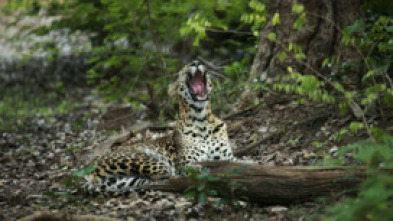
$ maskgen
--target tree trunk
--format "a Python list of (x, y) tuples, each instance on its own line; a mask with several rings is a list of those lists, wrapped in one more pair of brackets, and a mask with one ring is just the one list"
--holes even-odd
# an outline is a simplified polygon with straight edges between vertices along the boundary
[[(258, 50), (251, 69), (250, 80), (259, 79), (270, 81), (275, 77), (286, 72), (287, 66), (290, 66), (301, 73), (313, 74), (307, 66), (320, 70), (323, 60), (333, 55), (339, 55), (342, 57), (350, 59), (358, 57), (353, 49), (343, 48), (340, 43), (341, 39), (341, 30), (347, 26), (353, 24), (355, 20), (361, 17), (361, 0), (348, 0), (344, 1), (328, 0), (317, 1), (313, 0), (279, 0), (275, 1), (267, 1), (266, 6), (268, 14), (266, 23), (260, 33), (260, 41)], [(289, 56), (282, 62), (276, 57), (280, 52), (285, 51), (283, 47), (288, 48), (289, 41), (298, 44), (302, 49), (306, 56), (305, 65), (297, 63), (294, 57)], [(300, 30), (293, 29), (293, 24), (298, 15), (292, 12), (292, 5), (296, 3), (303, 4), (306, 15), (307, 21)], [(272, 25), (272, 17), (277, 11), (280, 16), (280, 23), (275, 26)], [(280, 43), (274, 43), (268, 39), (268, 35), (271, 31), (275, 33)]]
[[(244, 164), (229, 162), (207, 162), (202, 164), (203, 166), (209, 168), (212, 175), (216, 175), (220, 177), (226, 177), (227, 180), (220, 180), (211, 184), (211, 186), (217, 189), (222, 193), (226, 188), (228, 191), (228, 183), (235, 183), (240, 187), (248, 187), (245, 192), (234, 192), (235, 197), (247, 196), (250, 201), (266, 205), (278, 204), (283, 205), (313, 200), (319, 196), (329, 195), (330, 193), (339, 192), (345, 190), (355, 190), (357, 185), (368, 177), (365, 168), (352, 170), (348, 167), (331, 167), (321, 168), (299, 167), (273, 167), (263, 166), (256, 164)], [(146, 189), (150, 189), (173, 192), (184, 192), (186, 188), (192, 185), (199, 185), (196, 181), (191, 180), (185, 177), (170, 178), (168, 182), (147, 186)], [(393, 169), (387, 172), (393, 172)]]

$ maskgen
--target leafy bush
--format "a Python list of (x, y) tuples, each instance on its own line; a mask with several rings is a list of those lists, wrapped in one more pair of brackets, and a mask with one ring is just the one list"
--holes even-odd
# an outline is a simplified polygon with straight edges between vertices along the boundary
[[(184, 168), (184, 172), (188, 174), (189, 179), (197, 182), (199, 184), (190, 186), (185, 190), (186, 195), (185, 196), (186, 199), (193, 199), (194, 205), (199, 203), (205, 206), (208, 202), (208, 196), (216, 197), (220, 197), (220, 201), (217, 201), (217, 205), (227, 205), (237, 207), (240, 201), (248, 201), (248, 199), (245, 195), (247, 191), (246, 187), (234, 182), (226, 174), (222, 177), (217, 176), (210, 174), (210, 170), (205, 168), (200, 171), (192, 167)], [(241, 168), (240, 171), (230, 171), (233, 173), (238, 173), (243, 172)]]
[(351, 199), (346, 199), (330, 208), (327, 209), (328, 213), (332, 215), (324, 219), (325, 221), (344, 220), (352, 221), (359, 220), (390, 220), (393, 216), (392, 203), (391, 199), (393, 196), (393, 177), (390, 175), (383, 174), (379, 174), (374, 176), (366, 181), (361, 185), (359, 194), (357, 198)]
[(206, 205), (208, 201), (208, 196), (216, 196), (218, 195), (218, 191), (214, 188), (210, 187), (212, 182), (216, 182), (220, 180), (220, 178), (216, 176), (210, 175), (210, 171), (207, 169), (202, 169), (200, 172), (196, 169), (189, 167), (184, 170), (188, 175), (190, 179), (198, 182), (198, 185), (193, 185), (188, 187), (185, 191), (186, 193), (185, 198), (187, 199), (191, 199), (194, 201), (194, 205), (199, 203), (203, 205)]
[[(241, 63), (243, 70), (236, 75), (231, 74), (236, 70), (226, 71), (231, 68), (224, 68), (232, 81), (226, 81), (220, 85), (220, 94), (227, 95), (224, 89), (236, 88), (228, 93), (233, 100), (245, 85), (238, 86), (237, 79), (244, 83), (246, 74), (244, 70), (250, 66), (255, 49), (257, 31), (264, 20), (264, 16), (259, 13), (265, 12), (263, 4), (255, 0), (249, 3), (239, 0), (229, 2), (223, 1), (163, 1), (141, 0), (112, 1), (104, 0), (73, 0), (71, 1), (54, 1), (50, 4), (42, 4), (38, 1), (38, 7), (46, 7), (50, 13), (60, 13), (64, 18), (56, 22), (50, 27), (42, 28), (36, 32), (43, 34), (50, 30), (66, 28), (95, 34), (92, 38), (93, 48), (90, 59), (91, 68), (87, 74), (89, 83), (96, 85), (101, 92), (106, 95), (106, 99), (130, 103), (138, 108), (146, 106), (152, 109), (165, 111), (168, 100), (166, 92), (168, 85), (172, 80), (171, 76), (183, 66), (183, 62), (187, 63), (198, 55), (208, 58), (212, 57), (235, 61), (227, 67), (233, 67), (237, 63)], [(9, 3), (10, 7), (15, 8), (27, 5), (15, 0)], [(247, 62), (241, 61), (246, 54)], [(246, 49), (238, 47), (247, 45)], [(258, 15), (252, 12), (258, 10)]]
[[(384, 220), (388, 217), (392, 217), (392, 193), (393, 177), (375, 169), (382, 167), (391, 167), (393, 163), (393, 137), (388, 133), (369, 124), (371, 115), (369, 113), (371, 108), (377, 110), (380, 117), (384, 119), (384, 109), (393, 107), (393, 88), (391, 63), (393, 52), (393, 42), (391, 38), (393, 31), (393, 17), (369, 12), (367, 17), (342, 30), (342, 45), (354, 48), (361, 57), (361, 61), (347, 61), (338, 56), (330, 58), (326, 58), (321, 66), (332, 71), (330, 75), (323, 74), (316, 69), (311, 67), (305, 62), (306, 56), (300, 46), (294, 42), (284, 44), (273, 31), (267, 35), (269, 40), (280, 46), (284, 50), (278, 56), (278, 60), (282, 61), (289, 57), (293, 58), (300, 64), (310, 69), (312, 73), (307, 74), (294, 71), (292, 66), (287, 67), (288, 74), (277, 78), (272, 89), (302, 95), (298, 103), (303, 103), (307, 99), (314, 101), (337, 105), (343, 115), (349, 110), (360, 120), (351, 122), (347, 129), (341, 130), (337, 135), (338, 141), (349, 132), (355, 134), (361, 130), (366, 130), (371, 138), (341, 148), (338, 158), (326, 157), (324, 162), (330, 165), (347, 164), (347, 156), (352, 153), (351, 164), (359, 165), (365, 164), (369, 170), (370, 178), (361, 186), (358, 198), (352, 199), (347, 199), (328, 210), (331, 215), (327, 220), (361, 220), (365, 219), (376, 220)], [(340, 76), (355, 74), (348, 71), (348, 66), (355, 66), (364, 71), (361, 75), (361, 86), (352, 91), (345, 87), (341, 78), (337, 78), (334, 73), (344, 73)], [(293, 25), (295, 30), (307, 25), (306, 14), (302, 5), (296, 4), (292, 6), (292, 12), (298, 15)], [(273, 26), (280, 24), (280, 16), (277, 12), (272, 18), (271, 22)]]
[[(345, 113), (350, 107), (356, 117), (361, 118), (363, 126), (369, 131), (371, 129), (367, 121), (366, 116), (369, 110), (375, 106), (383, 104), (388, 107), (393, 107), (393, 83), (389, 73), (393, 71), (390, 66), (393, 52), (393, 43), (390, 37), (393, 31), (393, 18), (385, 16), (373, 17), (360, 20), (342, 31), (342, 45), (350, 47), (354, 47), (362, 58), (362, 63), (356, 63), (350, 64), (350, 61), (343, 61), (340, 57), (326, 58), (321, 66), (331, 68), (332, 73), (341, 72), (345, 72), (347, 66), (363, 66), (366, 71), (362, 76), (362, 82), (364, 86), (356, 91), (347, 90), (340, 81), (340, 79), (335, 79), (334, 75), (330, 76), (326, 76), (314, 69), (312, 74), (303, 74), (292, 71), (292, 67), (288, 67), (289, 75), (285, 76), (281, 79), (281, 83), (275, 84), (274, 88), (278, 90), (283, 90), (288, 93), (293, 92), (304, 95), (313, 101), (331, 103), (336, 103), (340, 108), (341, 113)], [(305, 55), (299, 46), (291, 42), (288, 46), (282, 45), (286, 50), (282, 56), (285, 60), (286, 54), (292, 53), (299, 63), (308, 66), (303, 61)], [(299, 6), (293, 5), (293, 11), (300, 14)], [(272, 41), (281, 44), (279, 40), (271, 37)], [(303, 24), (295, 26), (299, 29)], [(296, 24), (299, 20), (300, 16), (295, 22)]]
[(338, 158), (342, 160), (337, 162), (345, 163), (345, 156), (348, 152), (352, 154), (357, 163), (367, 165), (368, 168), (369, 178), (360, 186), (360, 190), (357, 198), (348, 198), (327, 209), (328, 214), (331, 214), (325, 220), (333, 221), (334, 220), (389, 220), (389, 218), (393, 216), (392, 204), (393, 190), (393, 176), (387, 172), (385, 173), (377, 168), (386, 167), (391, 168), (393, 165), (393, 136), (379, 129), (373, 128), (371, 131), (372, 137), (365, 141), (361, 141), (344, 147), (340, 150)]

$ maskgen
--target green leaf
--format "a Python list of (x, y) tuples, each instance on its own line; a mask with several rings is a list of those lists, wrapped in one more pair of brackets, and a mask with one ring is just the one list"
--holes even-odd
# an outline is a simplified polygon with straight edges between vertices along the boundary
[(388, 89), (385, 94), (384, 99), (385, 104), (389, 107), (392, 108), (393, 108), (393, 89)]
[(357, 20), (354, 25), (348, 26), (346, 29), (345, 27), (345, 31), (349, 34), (347, 35), (350, 35), (355, 32), (359, 31), (365, 27), (365, 25), (363, 21), (361, 20)]
[(323, 166), (338, 166), (342, 164), (343, 163), (339, 160), (330, 156), (326, 156), (326, 158), (325, 156), (322, 162)]
[(332, 138), (336, 141), (341, 141), (348, 132), (348, 130), (346, 129), (342, 129), (337, 133), (339, 134), (337, 134)]
[(368, 78), (369, 78), (375, 75), (376, 73), (376, 71), (374, 70), (370, 70), (366, 73), (365, 77)]
[(190, 185), (192, 186), (188, 186), (185, 190), (184, 192), (186, 193), (187, 192), (191, 191), (195, 191), (196, 187), (195, 185)]
[(349, 105), (348, 101), (343, 101), (345, 102), (340, 102), (339, 105), (339, 110), (341, 115), (343, 115), (347, 113), (349, 106)]
[(370, 162), (372, 158), (376, 156), (376, 154), (378, 154), (374, 148), (374, 146), (362, 146), (358, 151), (354, 158), (363, 162), (368, 163)]
[(361, 122), (351, 122), (349, 127), (351, 131), (351, 132), (356, 133), (357, 133), (357, 131), (364, 128), (364, 124)]
[(205, 176), (208, 176), (210, 174), (210, 170), (208, 168), (204, 168), (201, 170), (201, 174)]
[(200, 184), (197, 189), (199, 193), (200, 192), (201, 192), (206, 188), (206, 184)]
[(302, 13), (295, 21), (293, 24), (293, 28), (295, 29), (299, 29), (302, 28), (304, 23), (307, 22), (306, 14), (304, 13)]
[(93, 172), (96, 166), (95, 164), (91, 164), (81, 170), (75, 171), (74, 175), (79, 178), (82, 178), (87, 175)]
[(208, 181), (209, 182), (216, 182), (220, 180), (220, 178), (219, 177), (210, 175), (210, 177), (209, 175), (207, 179)]
[(324, 67), (329, 64), (329, 58), (325, 58), (322, 64), (322, 67)]
[(207, 198), (208, 200), (207, 195), (207, 193), (205, 192), (201, 192), (198, 196), (198, 202), (202, 204), (203, 205), (205, 205), (207, 202)]
[(280, 23), (280, 20), (279, 13), (276, 12), (273, 17), (272, 20), (272, 25), (275, 26)]
[(385, 143), (393, 145), (393, 136), (387, 132), (381, 129), (377, 128), (373, 127), (375, 128), (371, 128), (370, 131), (373, 137), (379, 142)]
[(304, 10), (304, 6), (301, 4), (294, 4), (292, 7), (292, 12), (296, 13), (298, 14), (303, 12)]
[(209, 196), (218, 196), (218, 192), (215, 190), (209, 190), (209, 193), (208, 191)]
[(195, 191), (191, 191), (187, 192), (185, 196), (183, 196), (187, 199), (195, 199), (196, 195), (196, 191), (194, 190)]
[(268, 35), (268, 39), (271, 41), (275, 42), (276, 40), (276, 34), (274, 32), (270, 32)]
[(288, 45), (288, 50), (291, 51), (292, 51), (294, 44), (293, 46), (293, 42), (290, 42)]
[(282, 63), (284, 61), (287, 56), (287, 54), (283, 51), (284, 52), (280, 52), (277, 57), (278, 57), (278, 58)]

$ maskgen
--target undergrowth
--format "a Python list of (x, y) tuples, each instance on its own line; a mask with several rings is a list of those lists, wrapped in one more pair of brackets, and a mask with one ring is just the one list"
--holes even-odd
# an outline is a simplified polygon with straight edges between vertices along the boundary
[[(196, 182), (197, 184), (189, 186), (185, 191), (185, 198), (193, 200), (193, 205), (199, 204), (204, 205), (209, 204), (208, 197), (216, 197), (220, 199), (214, 203), (219, 206), (222, 205), (227, 205), (235, 208), (239, 207), (241, 201), (248, 201), (247, 192), (247, 188), (235, 182), (226, 174), (223, 176), (218, 176), (211, 174), (209, 169), (205, 168), (200, 171), (192, 167), (184, 168), (184, 172), (188, 174), (188, 178)], [(242, 172), (242, 169), (237, 171), (228, 171), (228, 174), (238, 174)]]
[[(369, 177), (360, 187), (358, 196), (354, 198), (347, 198), (333, 206), (326, 209), (328, 216), (324, 220), (387, 220), (392, 217), (393, 176), (383, 171), (384, 167), (393, 168), (393, 136), (372, 124), (372, 119), (379, 118), (383, 123), (388, 116), (386, 110), (392, 110), (393, 104), (393, 87), (391, 75), (392, 71), (391, 62), (393, 51), (393, 44), (391, 37), (393, 30), (393, 17), (371, 13), (364, 19), (356, 21), (353, 25), (346, 27), (342, 32), (341, 44), (345, 47), (353, 48), (362, 59), (358, 61), (349, 61), (337, 56), (325, 59), (322, 64), (322, 68), (328, 68), (330, 74), (326, 75), (306, 63), (306, 55), (296, 42), (283, 43), (274, 32), (270, 32), (268, 36), (269, 40), (280, 46), (282, 51), (277, 58), (282, 62), (288, 57), (294, 58), (298, 64), (305, 66), (309, 69), (309, 73), (300, 73), (291, 66), (287, 66), (287, 74), (283, 76), (277, 76), (276, 83), (273, 84), (273, 89), (290, 94), (294, 93), (300, 95), (299, 105), (308, 100), (315, 102), (337, 105), (342, 115), (350, 113), (356, 118), (346, 128), (339, 131), (337, 139), (341, 139), (349, 133), (354, 134), (364, 131), (368, 134), (370, 138), (340, 148), (337, 158), (326, 155), (324, 161), (325, 165), (366, 165)], [(338, 72), (342, 78), (355, 73), (349, 73), (348, 66), (358, 66), (362, 72), (361, 85), (354, 90), (348, 89), (343, 83), (343, 79), (336, 76)], [(307, 25), (306, 13), (302, 5), (294, 4), (291, 11), (298, 16), (293, 25), (293, 30), (298, 30)], [(280, 24), (280, 14), (276, 13), (272, 19), (272, 27)], [(370, 114), (371, 110), (375, 110), (374, 114)]]

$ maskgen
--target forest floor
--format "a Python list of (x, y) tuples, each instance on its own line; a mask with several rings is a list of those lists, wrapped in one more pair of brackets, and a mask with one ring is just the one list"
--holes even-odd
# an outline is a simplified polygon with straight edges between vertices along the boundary
[[(318, 201), (287, 206), (275, 205), (264, 207), (251, 203), (241, 202), (238, 207), (216, 206), (213, 198), (208, 206), (192, 205), (192, 201), (185, 199), (183, 194), (175, 194), (155, 191), (142, 194), (135, 194), (128, 198), (111, 198), (87, 196), (78, 189), (80, 182), (74, 175), (75, 171), (84, 167), (91, 159), (94, 151), (108, 141), (113, 134), (132, 131), (131, 142), (147, 139), (153, 139), (171, 132), (171, 127), (157, 127), (153, 119), (146, 118), (146, 111), (135, 111), (130, 107), (108, 106), (97, 96), (85, 94), (79, 97), (78, 106), (65, 114), (48, 117), (39, 116), (29, 117), (10, 130), (0, 132), (0, 161), (1, 165), (0, 178), (0, 220), (14, 220), (31, 214), (35, 211), (44, 211), (61, 214), (92, 214), (134, 220), (183, 220), (187, 219), (200, 220), (307, 220), (317, 219), (326, 205), (334, 201), (334, 197), (322, 199)], [(330, 106), (304, 105), (300, 106), (287, 100), (271, 99), (276, 102), (270, 103), (262, 98), (259, 106), (225, 116), (230, 137), (239, 149), (258, 143), (255, 147), (244, 153), (244, 157), (253, 159), (264, 165), (277, 166), (315, 165), (323, 155), (336, 153), (338, 148), (332, 144), (337, 137), (337, 132), (348, 123), (350, 117), (337, 117)], [(115, 130), (114, 126), (119, 126), (119, 122), (130, 126), (122, 130)], [(330, 141), (316, 148), (315, 141), (323, 142)]]

